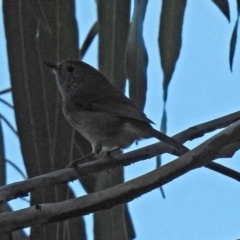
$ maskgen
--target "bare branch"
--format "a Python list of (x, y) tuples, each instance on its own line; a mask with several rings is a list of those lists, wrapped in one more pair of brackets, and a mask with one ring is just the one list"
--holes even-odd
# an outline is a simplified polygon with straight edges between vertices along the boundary
[(177, 134), (173, 137), (174, 139), (179, 141), (179, 142), (183, 143), (189, 140), (194, 140), (192, 139), (198, 138), (204, 136), (204, 134), (214, 131), (218, 129), (226, 127), (239, 120), (240, 120), (240, 111), (238, 111), (233, 113), (216, 119), (197, 125), (191, 127)]
[[(39, 176), (19, 182), (10, 184), (0, 187), (0, 204), (4, 203), (15, 198), (20, 197), (27, 196), (29, 192), (39, 189), (63, 183), (75, 180), (79, 178), (79, 173), (83, 176), (89, 174), (98, 172), (118, 166), (126, 166), (141, 160), (145, 160), (166, 152), (176, 155), (178, 155), (171, 146), (165, 144), (160, 142), (137, 150), (113, 157), (116, 159), (113, 161), (109, 161), (109, 159), (104, 159), (97, 160), (79, 165), (78, 172), (71, 168), (61, 170)], [(235, 119), (240, 118), (240, 111), (229, 115), (194, 127), (195, 129), (199, 129), (199, 131), (205, 131), (204, 129), (211, 129), (211, 124), (214, 125), (215, 120), (215, 129), (224, 125), (232, 123)], [(212, 170), (216, 171), (234, 179), (239, 179), (239, 173), (234, 171), (219, 164), (215, 167), (215, 163), (211, 163), (211, 167), (206, 165), (206, 167)], [(232, 144), (226, 142), (226, 145), (222, 147), (222, 150), (219, 149), (219, 153), (215, 159), (232, 155), (239, 147), (239, 142), (234, 141)], [(192, 136), (192, 134), (188, 134), (188, 131), (196, 135), (197, 130), (193, 132), (191, 127), (190, 130), (189, 129), (181, 133), (174, 136), (173, 138), (178, 139), (182, 139), (181, 134), (185, 136), (188, 135)], [(231, 149), (232, 153), (231, 155), (229, 149)], [(232, 148), (233, 145), (236, 148)]]
[(208, 163), (205, 167), (212, 170), (222, 174), (238, 181), (240, 181), (240, 173), (232, 169), (225, 167), (220, 164), (213, 162), (209, 162), (211, 163)]
[(109, 161), (108, 158), (96, 160), (79, 165), (77, 171), (73, 168), (68, 168), (45, 174), (32, 178), (22, 181), (6, 185), (0, 187), (0, 204), (3, 204), (8, 201), (20, 197), (27, 196), (29, 192), (36, 190), (63, 183), (73, 181), (79, 178), (79, 175), (83, 176), (94, 173), (99, 172), (119, 166), (126, 166), (139, 161), (148, 159), (165, 152), (175, 154), (174, 148), (170, 146), (163, 143), (158, 143), (134, 151), (119, 155), (114, 156), (114, 161)]
[[(219, 153), (225, 146), (240, 142), (240, 120), (238, 122), (227, 128), (203, 143), (191, 151), (186, 153), (177, 159), (157, 169), (137, 178), (102, 191), (57, 203), (43, 204), (12, 212), (8, 212), (0, 214), (0, 232), (10, 232), (24, 227), (40, 225), (64, 220), (97, 211), (110, 208), (118, 204), (130, 201), (162, 185), (167, 183), (189, 171), (207, 164), (217, 157)], [(68, 171), (72, 171), (69, 168)]]

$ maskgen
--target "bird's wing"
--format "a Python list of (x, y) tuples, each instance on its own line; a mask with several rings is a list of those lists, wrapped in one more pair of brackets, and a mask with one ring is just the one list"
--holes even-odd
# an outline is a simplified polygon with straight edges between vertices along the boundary
[(121, 117), (136, 119), (145, 122), (150, 123), (154, 123), (149, 119), (148, 119), (144, 113), (128, 98), (117, 89), (115, 88), (109, 82), (109, 85), (100, 87), (100, 89), (92, 89), (89, 92), (87, 88), (78, 89), (73, 96), (72, 94), (72, 99), (74, 99), (75, 108), (80, 108), (78, 109), (84, 110), (100, 112), (104, 112), (115, 115)]

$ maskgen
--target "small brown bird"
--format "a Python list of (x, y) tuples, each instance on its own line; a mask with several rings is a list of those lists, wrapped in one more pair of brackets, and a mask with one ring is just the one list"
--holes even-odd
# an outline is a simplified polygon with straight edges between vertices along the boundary
[(76, 130), (86, 138), (92, 145), (92, 152), (85, 157), (87, 157), (99, 154), (104, 148), (108, 151), (119, 148), (123, 149), (128, 147), (135, 141), (145, 138), (154, 137), (184, 152), (188, 151), (186, 147), (162, 133), (154, 129), (151, 125), (152, 121), (127, 97), (110, 83), (106, 77), (93, 67), (81, 61), (73, 60), (65, 60), (56, 65), (48, 62), (44, 63), (55, 71), (58, 86), (62, 97), (63, 111), (66, 118)]

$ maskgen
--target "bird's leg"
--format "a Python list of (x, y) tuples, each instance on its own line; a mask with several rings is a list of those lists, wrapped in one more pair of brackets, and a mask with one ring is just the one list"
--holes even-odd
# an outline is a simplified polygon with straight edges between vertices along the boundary
[(106, 157), (110, 160), (108, 161), (113, 161), (114, 160), (114, 156), (111, 154), (119, 150), (121, 149), (119, 147), (115, 147), (117, 148), (114, 148), (106, 152)]
[[(99, 144), (95, 144), (97, 145), (91, 146), (93, 147), (93, 151), (90, 153), (78, 159), (72, 161), (67, 167), (74, 167), (80, 175), (82, 175), (81, 174), (78, 169), (78, 164), (91, 157), (95, 157), (95, 156), (100, 154), (101, 156), (102, 146)], [(112, 155), (113, 152), (120, 150), (120, 148), (116, 147), (118, 148), (116, 148), (109, 150), (106, 152), (104, 157), (107, 157), (112, 164), (114, 164), (114, 157)]]
[[(114, 148), (110, 150), (109, 150), (106, 152), (104, 157), (108, 158), (108, 159), (111, 164), (113, 169), (115, 166), (115, 162), (114, 161), (115, 159), (113, 155), (112, 154), (112, 153), (117, 151), (121, 149), (117, 147), (115, 148)], [(109, 168), (108, 170), (107, 168), (107, 172), (110, 173), (111, 173)]]
[(79, 159), (77, 159), (71, 162), (68, 166), (69, 167), (74, 167), (76, 168), (78, 163), (83, 161), (83, 160), (87, 159), (91, 157), (97, 156), (102, 150), (102, 146), (101, 143), (97, 142), (93, 144), (92, 143), (92, 147), (93, 151), (90, 153), (84, 156)]
[(72, 161), (67, 167), (76, 167), (78, 164), (79, 163), (88, 158), (96, 156), (95, 155), (95, 153), (93, 152), (90, 153), (78, 159)]
[(78, 159), (72, 161), (67, 167), (71, 167), (75, 169), (77, 172), (80, 178), (81, 176), (83, 179), (84, 175), (84, 174), (81, 173), (79, 168), (78, 167), (78, 163), (81, 162), (86, 159), (94, 156), (95, 155), (94, 152), (92, 152)]

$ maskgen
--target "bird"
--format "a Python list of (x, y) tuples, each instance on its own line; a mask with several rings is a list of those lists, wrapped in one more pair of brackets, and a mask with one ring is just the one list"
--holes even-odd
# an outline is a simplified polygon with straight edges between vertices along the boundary
[(62, 106), (64, 115), (71, 125), (86, 139), (91, 143), (92, 148), (92, 152), (83, 157), (79, 160), (73, 161), (71, 165), (75, 164), (81, 160), (93, 156), (97, 156), (103, 152), (110, 152), (116, 149), (124, 149), (128, 147), (133, 143), (140, 140), (153, 137), (170, 145), (183, 153), (189, 151), (185, 146), (152, 127), (153, 123), (136, 104), (119, 90), (99, 71), (90, 65), (82, 61), (76, 60), (64, 60), (57, 64), (45, 61), (45, 64), (52, 69), (56, 76), (56, 81), (62, 97)]

